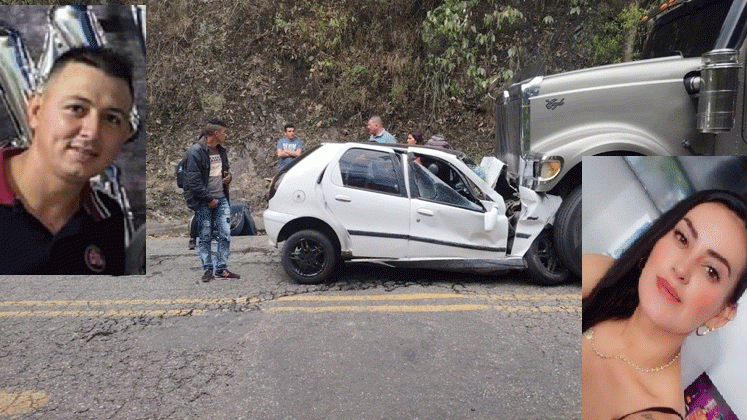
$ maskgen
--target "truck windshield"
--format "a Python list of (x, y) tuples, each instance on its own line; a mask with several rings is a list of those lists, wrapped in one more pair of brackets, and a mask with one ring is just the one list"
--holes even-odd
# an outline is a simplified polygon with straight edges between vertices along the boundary
[(685, 2), (670, 12), (659, 15), (645, 43), (642, 54), (643, 59), (657, 58), (678, 55), (687, 58), (700, 56), (713, 49), (720, 32), (723, 23), (733, 0), (716, 0), (700, 1), (694, 0), (689, 2)]

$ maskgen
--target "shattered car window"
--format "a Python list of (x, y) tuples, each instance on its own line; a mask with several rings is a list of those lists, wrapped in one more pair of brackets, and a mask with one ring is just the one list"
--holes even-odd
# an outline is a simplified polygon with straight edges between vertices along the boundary
[(397, 194), (401, 194), (401, 190), (398, 173), (395, 169), (395, 164), (391, 154), (374, 150), (358, 149), (349, 149), (340, 159), (339, 163), (343, 184), (348, 187), (352, 187), (366, 189), (379, 192)]
[(477, 164), (472, 158), (465, 154), (460, 154), (458, 157), (461, 161), (481, 178), (481, 179), (486, 180), (486, 176), (485, 172), (480, 165)]
[(471, 201), (444, 182), (438, 176), (418, 162), (412, 161), (411, 168), (413, 188), (413, 198), (419, 197), (424, 200), (433, 201), (477, 211), (485, 210), (479, 205)]

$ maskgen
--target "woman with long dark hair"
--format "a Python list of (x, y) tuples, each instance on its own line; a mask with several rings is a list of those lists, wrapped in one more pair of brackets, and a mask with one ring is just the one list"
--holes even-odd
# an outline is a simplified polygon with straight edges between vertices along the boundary
[(410, 130), (407, 135), (407, 144), (412, 145), (422, 145), (423, 143), (423, 136), (421, 132), (417, 130)]
[(684, 412), (679, 353), (685, 338), (694, 331), (701, 335), (724, 325), (735, 316), (738, 300), (747, 286), (747, 204), (743, 198), (730, 192), (719, 190), (707, 190), (693, 194), (659, 217), (645, 233), (616, 260), (602, 255), (583, 255), (582, 306), (582, 382), (583, 386), (582, 415), (585, 420), (642, 419), (682, 419)]

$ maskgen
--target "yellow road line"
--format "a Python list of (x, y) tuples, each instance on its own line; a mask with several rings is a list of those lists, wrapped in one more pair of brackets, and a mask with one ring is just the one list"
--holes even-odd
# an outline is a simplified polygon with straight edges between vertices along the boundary
[(174, 310), (112, 310), (90, 311), (83, 310), (79, 311), (0, 311), (0, 318), (15, 317), (82, 317), (113, 316), (175, 316), (200, 315), (204, 313), (204, 310), (183, 309), (176, 309)]
[[(477, 295), (442, 293), (413, 293), (409, 294), (352, 295), (354, 296), (322, 295), (298, 295), (281, 297), (275, 300), (279, 302), (300, 301), (318, 302), (333, 301), (391, 301), (441, 299), (468, 299), (466, 298), (497, 300), (557, 300), (580, 299), (580, 295), (574, 294), (535, 294)], [(179, 299), (157, 299), (153, 300), (139, 299), (97, 300), (39, 300), (17, 301), (0, 301), (0, 307), (31, 306), (100, 306), (123, 305), (168, 305), (201, 304), (254, 303), (259, 303), (261, 299), (254, 297), (239, 297), (235, 298), (201, 298)]]
[(275, 300), (281, 302), (297, 301), (316, 302), (347, 301), (390, 301), (413, 300), (444, 299), (464, 299), (468, 298), (477, 299), (502, 300), (558, 300), (581, 299), (580, 294), (528, 294), (512, 295), (508, 294), (504, 295), (477, 295), (442, 293), (409, 293), (407, 294), (356, 295), (352, 296), (322, 295), (298, 295), (282, 297)]
[(464, 304), (458, 305), (380, 305), (358, 306), (351, 305), (333, 306), (283, 306), (270, 308), (266, 312), (293, 312), (310, 313), (333, 312), (445, 312), (466, 311), (495, 310), (503, 312), (566, 312), (573, 313), (580, 312), (581, 308), (573, 306), (500, 306), (477, 304)]
[(574, 299), (581, 300), (581, 294), (579, 293), (577, 294), (517, 294), (513, 295), (509, 294), (505, 295), (491, 295), (479, 296), (482, 298), (494, 300), (576, 300)]
[(370, 295), (354, 295), (350, 296), (328, 295), (298, 295), (281, 297), (277, 299), (278, 302), (297, 301), (323, 302), (330, 301), (381, 301), (386, 300), (390, 301), (407, 300), (442, 299), (459, 299), (468, 298), (468, 295), (444, 293), (414, 293), (410, 294), (392, 294)]
[(254, 297), (241, 297), (237, 298), (212, 298), (174, 299), (142, 300), (134, 299), (126, 300), (96, 300), (90, 301), (80, 300), (70, 301), (60, 300), (38, 301), (10, 301), (0, 302), (0, 307), (29, 306), (98, 306), (125, 305), (171, 305), (194, 304), (223, 304), (236, 302), (239, 303), (257, 303), (261, 299)]
[[(300, 295), (281, 297), (272, 301), (279, 303), (297, 302), (302, 303), (360, 302), (360, 305), (318, 306), (278, 306), (269, 308), (268, 312), (438, 312), (458, 311), (495, 310), (505, 312), (580, 312), (580, 296), (576, 294), (551, 294), (547, 293), (527, 294), (478, 295), (451, 293), (390, 293), (388, 294), (343, 296), (339, 295)], [(199, 315), (204, 313), (205, 309), (192, 309), (184, 306), (196, 305), (261, 303), (261, 299), (254, 297), (237, 297), (235, 298), (204, 298), (107, 300), (37, 300), (0, 302), (0, 318), (19, 317), (85, 317), (108, 316), (176, 316)], [(366, 305), (366, 302), (383, 302), (445, 300), (459, 300), (466, 299), (488, 301), (510, 301), (518, 303), (522, 301), (557, 301), (557, 305), (528, 306), (524, 305), (464, 304), (385, 305)], [(163, 309), (137, 309), (131, 308), (146, 305), (168, 307)], [(113, 306), (125, 307), (121, 309), (105, 309)], [(44, 308), (55, 309), (59, 310), (36, 310), (33, 308)], [(178, 308), (169, 310), (169, 306)]]

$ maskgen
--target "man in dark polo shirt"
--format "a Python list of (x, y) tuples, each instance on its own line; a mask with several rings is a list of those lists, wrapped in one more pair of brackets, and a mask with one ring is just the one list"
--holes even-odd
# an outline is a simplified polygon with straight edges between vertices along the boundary
[(104, 193), (92, 191), (89, 179), (102, 172), (118, 155), (121, 147), (135, 132), (131, 116), (133, 94), (131, 65), (127, 59), (106, 49), (74, 48), (60, 56), (51, 69), (44, 87), (28, 101), (27, 115), (33, 136), (28, 149), (6, 149), (0, 155), (0, 274), (124, 274), (124, 216), (118, 204)]

